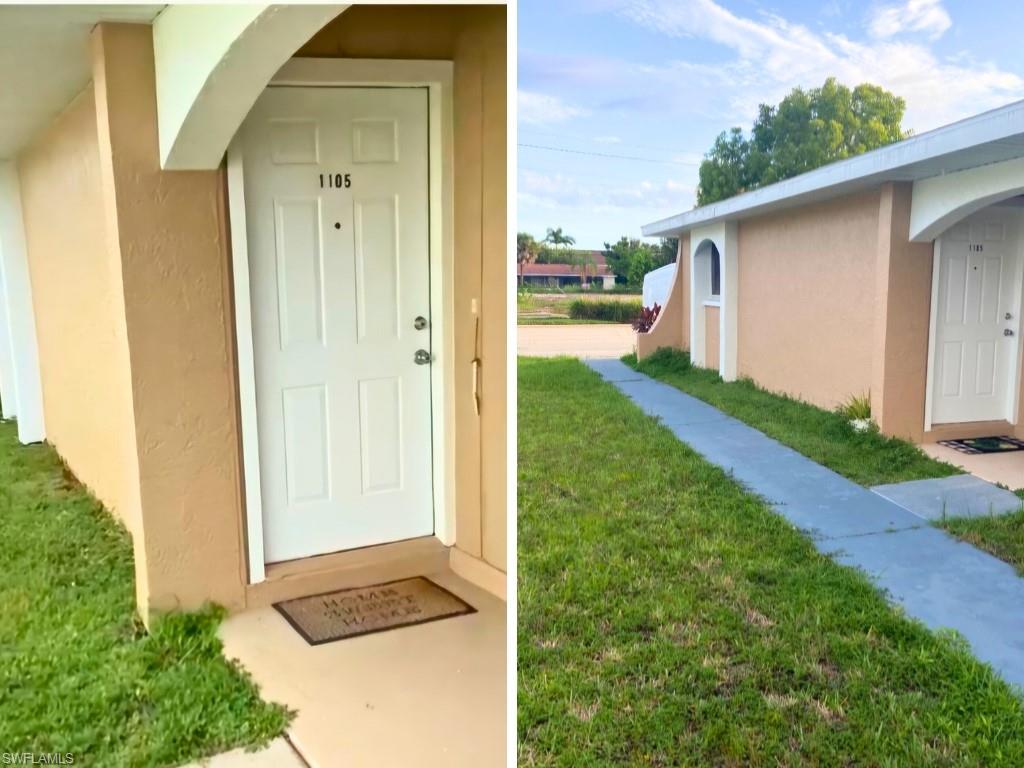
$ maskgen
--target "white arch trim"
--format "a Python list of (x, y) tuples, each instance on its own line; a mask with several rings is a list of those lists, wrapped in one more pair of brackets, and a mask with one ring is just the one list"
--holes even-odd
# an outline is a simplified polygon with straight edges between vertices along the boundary
[(1024, 194), (1024, 158), (1017, 158), (916, 181), (913, 186), (910, 226), (910, 241), (928, 242), (935, 239), (953, 224), (971, 214), (989, 205), (1018, 194)]
[(167, 170), (206, 170), (218, 168), (229, 143), (249, 110), (278, 69), (312, 36), (349, 6), (345, 5), (169, 5), (153, 23), (153, 35), (161, 165)]
[(705, 339), (705, 302), (709, 300), (710, 280), (710, 262), (706, 265), (696, 257), (705, 243), (713, 243), (719, 252), (720, 262), (720, 295), (717, 301), (719, 308), (719, 373), (725, 381), (734, 381), (737, 375), (738, 293), (737, 222), (725, 221), (703, 227), (694, 228), (691, 232), (690, 287), (690, 340), (691, 358), (695, 364), (703, 366), (706, 360)]

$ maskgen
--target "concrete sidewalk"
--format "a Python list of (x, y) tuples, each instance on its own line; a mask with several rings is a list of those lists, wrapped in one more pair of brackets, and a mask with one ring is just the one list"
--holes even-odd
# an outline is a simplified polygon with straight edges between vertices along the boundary
[(843, 564), (860, 568), (904, 610), (933, 629), (953, 628), (965, 638), (977, 657), (988, 663), (1012, 685), (1024, 686), (1024, 583), (1011, 566), (933, 527), (908, 510), (818, 464), (700, 400), (630, 369), (618, 360), (590, 360), (585, 363), (708, 460), (732, 474), (737, 481), (766, 500), (774, 510), (810, 536), (818, 549)]

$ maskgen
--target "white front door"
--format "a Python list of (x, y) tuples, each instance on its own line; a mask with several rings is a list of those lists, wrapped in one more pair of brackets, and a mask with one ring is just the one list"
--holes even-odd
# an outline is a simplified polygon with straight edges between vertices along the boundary
[(248, 245), (265, 560), (274, 562), (433, 534), (430, 373), (430, 348), (427, 90), (414, 88), (269, 87), (259, 99), (240, 130)]
[(1011, 383), (1017, 366), (1020, 290), (1019, 215), (1015, 209), (990, 208), (959, 222), (937, 240), (939, 275), (936, 312), (932, 388), (932, 420), (933, 424), (1012, 419)]

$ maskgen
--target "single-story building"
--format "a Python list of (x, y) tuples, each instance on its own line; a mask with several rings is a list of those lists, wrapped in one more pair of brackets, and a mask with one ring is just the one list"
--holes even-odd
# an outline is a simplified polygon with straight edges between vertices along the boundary
[(726, 381), (747, 376), (762, 386), (830, 408), (852, 396), (870, 393), (873, 417), (883, 432), (921, 442), (995, 434), (1022, 435), (1022, 287), (1024, 283), (1024, 102), (1017, 102), (814, 171), (643, 226), (644, 236), (679, 237), (679, 256), (669, 299), (653, 329), (636, 340), (640, 357), (664, 346), (688, 349), (695, 364), (717, 370)]
[(511, 275), (506, 220), (506, 12), (496, 5), (135, 5), (0, 7), (0, 394), (4, 418), (16, 418), (21, 442), (49, 441), (74, 473), (125, 525), (134, 541), (137, 601), (142, 614), (218, 602), (233, 611), (336, 588), (422, 574), (443, 567), (504, 597), (506, 561), (506, 292)]
[(525, 284), (542, 285), (558, 288), (570, 285), (578, 286), (585, 284), (603, 289), (612, 289), (615, 284), (615, 277), (607, 263), (604, 253), (600, 251), (589, 251), (585, 257), (579, 257), (578, 263), (532, 263), (521, 265), (520, 270), (521, 282)]

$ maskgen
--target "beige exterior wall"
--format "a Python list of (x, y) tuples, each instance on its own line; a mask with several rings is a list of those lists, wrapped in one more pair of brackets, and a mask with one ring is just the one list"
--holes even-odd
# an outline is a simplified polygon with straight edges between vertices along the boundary
[(741, 221), (738, 228), (739, 265), (738, 300), (738, 375), (750, 377), (767, 389), (789, 394), (829, 409), (854, 394), (865, 394), (871, 389), (875, 339), (874, 317), (879, 226), (879, 190)]
[(101, 23), (93, 32), (93, 68), (105, 209), (116, 237), (112, 245), (122, 267), (130, 359), (146, 557), (135, 568), (145, 573), (149, 593), (139, 596), (143, 611), (196, 607), (209, 599), (235, 609), (243, 604), (240, 470), (226, 225), (221, 172), (162, 172), (159, 162), (152, 36), (149, 26)]
[[(125, 520), (135, 539), (138, 604), (145, 618), (154, 610), (197, 607), (209, 599), (236, 610), (247, 602), (245, 530), (225, 174), (221, 171), (164, 172), (159, 165), (152, 30), (146, 25), (100, 24), (93, 31), (93, 84), (20, 161), (45, 390), (47, 422), (54, 444), (85, 483)], [(506, 243), (506, 135), (505, 8), (480, 6), (438, 7), (352, 8), (310, 42), (300, 55), (375, 58), (437, 58), (454, 60), (455, 158), (455, 419), (457, 548), (475, 564), (467, 567), (493, 582), (505, 568), (506, 472), (505, 313), (510, 260)], [(474, 357), (482, 358), (480, 415), (475, 412), (471, 372)], [(60, 222), (52, 221), (58, 202)]]
[(923, 439), (933, 260), (933, 244), (909, 242), (912, 183), (884, 184), (880, 194), (874, 318), (874, 352), (871, 393), (873, 417), (885, 433), (917, 441)]
[(652, 328), (646, 333), (638, 333), (636, 337), (636, 352), (639, 359), (643, 359), (661, 347), (680, 349), (689, 349), (689, 325), (690, 241), (688, 232), (680, 236), (676, 264), (677, 266), (666, 302)]
[(716, 306), (704, 306), (703, 310), (705, 314), (705, 368), (716, 371), (720, 370), (720, 308)]
[(47, 436), (77, 478), (122, 520), (139, 544), (140, 514), (138, 461), (135, 449), (135, 429), (120, 262), (111, 251), (104, 208), (94, 94), (91, 86), (78, 96), (47, 130), (20, 156), (18, 165), (37, 334)]
[[(456, 457), (456, 547), (504, 571), (506, 567), (506, 315), (508, 282), (513, 272), (508, 254), (506, 219), (506, 10), (500, 6), (354, 6), (332, 22), (300, 49), (296, 56), (317, 57), (453, 60), (454, 64), (455, 259)], [(481, 358), (481, 414), (475, 414), (470, 363), (476, 355)]]

